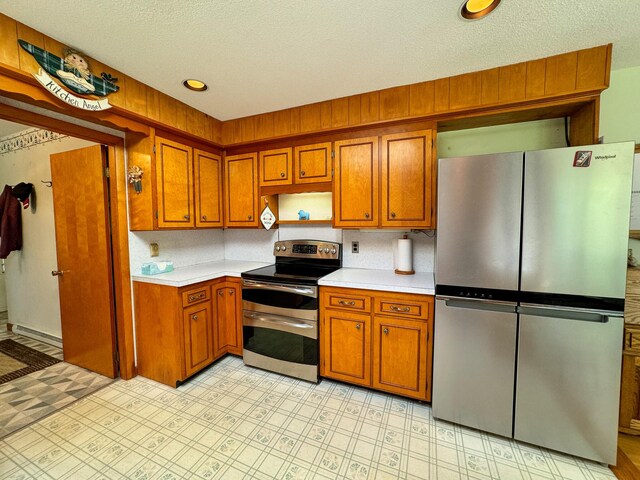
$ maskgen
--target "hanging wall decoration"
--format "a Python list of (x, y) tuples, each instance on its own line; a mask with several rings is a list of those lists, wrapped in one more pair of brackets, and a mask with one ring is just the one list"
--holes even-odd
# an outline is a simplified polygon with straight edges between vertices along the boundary
[(118, 80), (105, 72), (99, 77), (94, 76), (89, 70), (88, 62), (81, 54), (71, 49), (66, 49), (63, 58), (57, 56), (19, 38), (19, 43), (22, 48), (33, 56), (41, 68), (38, 73), (33, 74), (37, 81), (51, 93), (58, 98), (71, 106), (85, 110), (94, 111), (99, 111), (111, 108), (106, 97), (97, 99), (80, 97), (74, 94), (104, 97), (119, 90), (119, 87), (114, 83)]

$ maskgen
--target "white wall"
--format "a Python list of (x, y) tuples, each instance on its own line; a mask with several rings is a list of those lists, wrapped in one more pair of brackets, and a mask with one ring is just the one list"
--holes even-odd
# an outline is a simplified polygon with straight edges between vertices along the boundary
[(12, 252), (6, 260), (6, 271), (5, 276), (9, 322), (19, 326), (23, 326), (61, 339), (61, 325), (57, 278), (52, 276), (50, 272), (57, 268), (57, 263), (52, 190), (43, 185), (40, 180), (51, 180), (50, 162), (49, 155), (92, 145), (89, 141), (66, 137), (62, 139), (0, 155), (0, 186), (22, 182), (33, 183), (36, 193), (35, 209), (22, 210), (23, 244), (22, 250)]
[(5, 283), (5, 276), (0, 270), (0, 312), (3, 312), (7, 310), (6, 290)]

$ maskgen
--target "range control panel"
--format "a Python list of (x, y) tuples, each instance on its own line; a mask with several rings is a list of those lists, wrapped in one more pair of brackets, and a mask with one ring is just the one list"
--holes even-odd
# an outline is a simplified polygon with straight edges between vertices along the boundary
[(274, 246), (274, 255), (277, 257), (316, 258), (323, 259), (333, 259), (337, 260), (341, 258), (341, 244), (337, 243), (311, 240), (291, 240), (276, 242)]

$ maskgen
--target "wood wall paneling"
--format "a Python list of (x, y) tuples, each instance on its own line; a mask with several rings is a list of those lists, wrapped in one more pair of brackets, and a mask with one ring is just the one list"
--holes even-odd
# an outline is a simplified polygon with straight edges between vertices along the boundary
[[(17, 34), (18, 38), (26, 41), (40, 48), (44, 48), (44, 35), (41, 33), (25, 25), (18, 22), (17, 25)], [(16, 43), (15, 48), (19, 49), (20, 70), (30, 74), (37, 73), (40, 68), (37, 62), (33, 56), (22, 48)]]
[(598, 109), (595, 101), (586, 105), (570, 116), (570, 126), (569, 130), (570, 142), (572, 146), (585, 145), (589, 145), (597, 143), (598, 135)]
[(545, 95), (549, 95), (569, 92), (575, 89), (576, 85), (576, 76), (577, 70), (578, 52), (572, 52), (564, 54), (546, 58), (545, 91)]
[(321, 110), (319, 102), (314, 104), (306, 105), (300, 107), (300, 132), (307, 132), (319, 130), (321, 129)]
[(144, 172), (142, 179), (142, 191), (139, 193), (134, 193), (132, 184), (126, 183), (129, 190), (129, 227), (131, 231), (142, 230), (154, 230), (154, 224), (155, 214), (154, 207), (155, 203), (153, 198), (154, 190), (152, 186), (154, 182), (154, 173), (153, 168), (152, 153), (154, 141), (154, 135), (148, 136), (143, 136), (127, 134), (126, 139), (127, 161), (129, 167), (134, 166), (139, 166)]
[(525, 94), (527, 99), (543, 97), (545, 93), (546, 69), (546, 58), (537, 60), (526, 62), (526, 83)]
[(349, 120), (349, 101), (347, 96), (342, 98), (334, 99), (331, 101), (332, 117), (332, 128), (343, 127), (348, 126)]
[(175, 126), (176, 120), (175, 120), (177, 113), (177, 101), (171, 97), (163, 93), (159, 93), (160, 122), (166, 125)]
[(98, 76), (103, 72), (110, 73), (113, 77), (119, 79), (115, 84), (119, 87), (118, 91), (113, 93), (108, 96), (109, 102), (112, 106), (126, 110), (126, 86), (125, 75), (121, 72), (110, 67), (94, 59), (89, 58), (89, 66), (91, 71)]
[(125, 108), (128, 110), (141, 115), (147, 117), (147, 86), (144, 84), (126, 75), (124, 79), (125, 89)]
[(475, 72), (456, 76), (450, 78), (449, 89), (450, 96), (449, 101), (449, 106), (451, 110), (474, 107), (481, 105), (482, 97), (482, 72)]
[(434, 110), (434, 81), (429, 81), (410, 85), (409, 98), (409, 116), (416, 116), (431, 114)]
[(18, 44), (17, 22), (9, 17), (0, 13), (0, 63), (4, 64), (16, 69), (20, 69), (20, 53), (17, 48)]
[(331, 128), (332, 116), (331, 105), (331, 101), (325, 101), (320, 103), (320, 126), (323, 130)]
[(359, 94), (354, 96), (348, 97), (349, 101), (349, 112), (348, 117), (349, 125), (358, 125), (362, 123), (361, 118), (361, 99)]
[(193, 135), (203, 138), (208, 137), (205, 133), (205, 114), (188, 106), (187, 107), (187, 126), (186, 130)]
[(578, 51), (577, 66), (576, 88), (580, 90), (584, 90), (592, 88), (597, 88), (608, 84), (607, 71), (607, 49), (597, 47), (589, 49)]
[(300, 132), (300, 107), (296, 107), (291, 109), (291, 132), (292, 134), (296, 134)]
[(434, 85), (434, 112), (443, 112), (449, 110), (449, 90), (450, 92), (449, 78), (435, 80)]
[(176, 100), (176, 113), (175, 122), (172, 126), (180, 130), (185, 131), (187, 130), (187, 106), (183, 103)]
[[(277, 137), (288, 135), (291, 133), (291, 111), (287, 109), (274, 112), (274, 136)], [(224, 122), (223, 126), (228, 122)]]
[(521, 101), (526, 98), (526, 87), (527, 67), (526, 63), (518, 63), (520, 64), (511, 65), (499, 68), (499, 102), (502, 103)]
[(256, 116), (255, 135), (256, 139), (264, 139), (269, 138), (275, 136), (274, 123), (274, 113), (267, 113)]
[(496, 68), (482, 71), (482, 76), (481, 80), (482, 84), (481, 97), (481, 101), (482, 105), (490, 105), (499, 103), (499, 90), (500, 72), (500, 68)]
[(380, 101), (380, 120), (388, 120), (398, 118), (409, 117), (409, 94), (410, 90), (409, 86), (400, 86), (379, 91)]
[(361, 122), (366, 123), (376, 122), (380, 119), (379, 102), (379, 91), (366, 93), (361, 95)]
[(149, 118), (155, 121), (160, 121), (160, 93), (156, 90), (151, 88), (147, 88), (147, 114)]

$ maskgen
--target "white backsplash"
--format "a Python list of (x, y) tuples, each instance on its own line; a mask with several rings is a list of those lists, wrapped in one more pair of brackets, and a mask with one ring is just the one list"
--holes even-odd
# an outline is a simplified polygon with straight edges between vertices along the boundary
[[(353, 230), (343, 230), (343, 267), (389, 270), (394, 269), (394, 240), (402, 238), (403, 232), (393, 232), (383, 231), (377, 232)], [(423, 233), (409, 233), (408, 235), (413, 241), (413, 267), (415, 271), (426, 272), (433, 272), (434, 268), (435, 244), (435, 238), (427, 236)], [(351, 245), (353, 241), (359, 241), (359, 253), (355, 254), (351, 252)], [(426, 232), (431, 236), (435, 232)]]
[[(203, 230), (138, 232), (130, 232), (130, 261), (132, 274), (138, 274), (142, 263), (154, 260), (150, 255), (149, 243), (158, 243), (160, 250), (159, 259), (173, 260), (175, 267), (179, 267), (220, 260), (237, 260), (256, 261), (270, 263), (274, 263), (273, 246), (276, 241), (283, 240), (306, 239), (343, 243), (343, 267), (392, 270), (394, 266), (393, 259), (394, 240), (402, 237), (403, 231), (367, 231), (334, 229), (329, 225), (284, 225), (272, 231), (249, 229)], [(434, 268), (435, 239), (422, 233), (410, 233), (409, 237), (413, 240), (413, 260), (414, 270), (424, 272), (432, 272)], [(351, 241), (358, 241), (360, 253), (356, 254), (351, 253)]]
[(224, 258), (228, 260), (239, 260), (265, 262), (274, 263), (273, 248), (274, 244), (278, 239), (278, 230), (276, 229), (269, 231), (262, 229), (226, 229), (224, 233), (225, 254)]
[[(172, 260), (175, 267), (188, 266), (206, 262), (223, 260), (225, 258), (224, 237), (222, 230), (217, 229), (203, 230), (157, 231), (143, 231), (129, 232), (130, 264), (132, 274), (140, 274), (141, 265), (146, 262), (157, 260)], [(150, 257), (150, 243), (158, 243), (160, 252), (158, 257)]]

